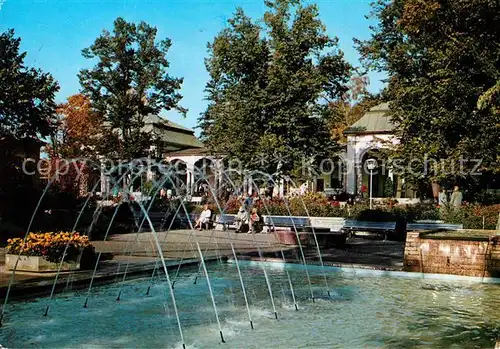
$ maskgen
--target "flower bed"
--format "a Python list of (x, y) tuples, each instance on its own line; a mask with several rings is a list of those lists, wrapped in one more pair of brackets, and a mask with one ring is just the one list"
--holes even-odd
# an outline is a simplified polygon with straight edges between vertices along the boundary
[[(368, 201), (358, 202), (354, 205), (346, 205), (342, 207), (335, 201), (331, 202), (323, 195), (316, 193), (307, 193), (306, 195), (288, 198), (287, 202), (280, 198), (255, 200), (254, 206), (263, 215), (326, 217), (340, 217), (368, 221), (392, 221), (413, 222), (421, 220), (442, 220), (446, 223), (457, 224), (463, 224), (466, 229), (482, 229), (484, 216), (484, 229), (495, 229), (500, 211), (500, 204), (492, 205), (487, 205), (466, 204), (458, 209), (454, 208), (439, 209), (432, 203), (421, 203), (409, 205), (399, 205), (395, 199), (386, 199), (384, 205), (378, 205), (370, 211)], [(227, 214), (236, 214), (241, 204), (241, 200), (233, 198), (225, 203), (220, 204)], [(209, 202), (211, 212), (218, 212), (217, 206)], [(196, 209), (201, 212), (202, 207), (200, 206)]]
[(79, 257), (83, 254), (93, 253), (94, 249), (87, 236), (83, 236), (76, 232), (59, 232), (57, 233), (29, 233), (25, 240), (18, 238), (8, 240), (8, 244), (6, 250), (6, 267), (12, 270), (19, 256), (21, 256), (18, 266), (18, 270), (39, 271), (57, 271), (65, 251), (66, 253), (64, 259), (64, 270), (71, 270), (79, 268)]

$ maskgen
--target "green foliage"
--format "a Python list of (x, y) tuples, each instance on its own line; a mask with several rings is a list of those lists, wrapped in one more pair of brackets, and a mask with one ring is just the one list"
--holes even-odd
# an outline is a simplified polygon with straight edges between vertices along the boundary
[[(432, 203), (423, 203), (412, 205), (397, 205), (393, 207), (385, 206), (370, 210), (367, 203), (358, 203), (352, 206), (341, 207), (332, 205), (322, 194), (310, 193), (301, 197), (293, 197), (286, 200), (279, 198), (257, 200), (254, 205), (261, 215), (306, 216), (323, 217), (341, 217), (365, 221), (386, 222), (396, 222), (398, 231), (403, 232), (405, 223), (423, 220), (442, 220), (446, 223), (463, 224), (465, 229), (483, 229), (483, 216), (485, 229), (495, 229), (500, 214), (500, 204), (494, 205), (465, 205), (457, 209), (450, 208), (441, 211)], [(236, 214), (241, 204), (241, 200), (233, 198), (221, 204), (227, 214)], [(203, 206), (196, 206), (189, 209), (197, 213), (201, 212)], [(213, 203), (209, 205), (212, 212), (219, 213), (217, 208)]]
[(393, 197), (394, 195), (394, 185), (392, 179), (388, 176), (387, 176), (384, 183), (384, 196), (387, 197)]
[(478, 205), (465, 205), (459, 208), (453, 208), (451, 207), (443, 211), (443, 218), (447, 223), (463, 224), (464, 229), (483, 229), (483, 221), (484, 223), (484, 229), (496, 229), (496, 227), (500, 211), (500, 204), (495, 205), (490, 205), (486, 206)]
[(343, 54), (337, 47), (337, 39), (328, 37), (315, 5), (304, 5), (299, 1), (276, 0), (266, 2), (267, 9), (261, 27), (244, 13), (242, 9), (238, 9), (233, 17), (228, 21), (229, 27), (221, 31), (209, 46), (209, 56), (206, 60), (206, 66), (210, 76), (206, 89), (209, 106), (199, 119), (203, 141), (213, 152), (227, 154), (228, 159), (239, 159), (248, 170), (257, 169), (270, 173), (290, 173), (301, 165), (302, 159), (330, 155), (336, 146), (329, 138), (328, 121), (330, 110), (324, 101), (339, 98), (345, 91), (351, 67), (344, 59)]
[(55, 128), (57, 120), (55, 116), (56, 107), (55, 100), (55, 94), (60, 88), (49, 73), (44, 73), (40, 70), (26, 67), (24, 63), (26, 52), (19, 52), (21, 39), (14, 36), (14, 30), (8, 30), (0, 35), (0, 138), (7, 136), (17, 139), (49, 136)]
[(165, 39), (156, 43), (157, 29), (144, 22), (137, 24), (127, 22), (122, 18), (117, 18), (114, 22), (114, 28), (112, 33), (105, 30), (95, 41), (91, 46), (82, 51), (83, 56), (88, 59), (97, 60), (97, 64), (91, 69), (80, 70), (79, 77), (83, 92), (91, 99), (93, 107), (104, 117), (110, 127), (105, 136), (111, 142), (107, 150), (107, 155), (114, 155), (124, 159), (136, 158), (144, 155), (154, 140), (150, 134), (143, 130), (144, 124), (144, 117), (149, 114), (157, 114), (162, 110), (176, 109), (182, 113), (187, 111), (178, 104), (182, 97), (178, 92), (182, 83), (182, 79), (174, 78), (169, 75), (167, 71), (169, 64), (166, 56), (171, 45), (170, 39)]
[(347, 86), (348, 90), (342, 95), (340, 99), (333, 101), (329, 101), (329, 126), (332, 138), (336, 141), (342, 143), (347, 143), (347, 138), (343, 133), (345, 129), (349, 127), (362, 118), (367, 111), (372, 107), (380, 103), (383, 99), (381, 95), (374, 95), (369, 92), (367, 88), (369, 84), (368, 76), (352, 76)]
[[(396, 154), (406, 164), (412, 164), (412, 171), (406, 171), (405, 176), (419, 186), (429, 185), (432, 180), (454, 183), (460, 182), (465, 186), (471, 186), (482, 177), (470, 175), (477, 162), (469, 162), (470, 159), (482, 159), (479, 169), (484, 173), (498, 170), (498, 155), (500, 151), (500, 114), (498, 110), (498, 97), (500, 42), (498, 31), (498, 24), (500, 20), (500, 2), (488, 0), (468, 0), (464, 1), (446, 0), (421, 1), (417, 0), (399, 0), (391, 1), (379, 0), (374, 5), (373, 14), (379, 23), (373, 28), (372, 39), (358, 43), (360, 52), (368, 67), (387, 72), (390, 77), (387, 92), (390, 101), (391, 117), (396, 126), (395, 131), (401, 142)], [(463, 171), (459, 171), (461, 158), (463, 165)]]

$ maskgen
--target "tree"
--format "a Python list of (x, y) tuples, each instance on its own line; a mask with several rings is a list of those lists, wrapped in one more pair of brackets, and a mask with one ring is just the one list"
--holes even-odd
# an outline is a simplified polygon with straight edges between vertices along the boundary
[(352, 77), (348, 85), (348, 90), (344, 93), (340, 99), (329, 102), (329, 106), (332, 116), (330, 124), (331, 135), (334, 140), (341, 143), (345, 143), (347, 140), (343, 133), (345, 129), (349, 127), (362, 118), (366, 111), (381, 102), (382, 98), (368, 92), (367, 87), (369, 83), (368, 76), (364, 75), (365, 76), (356, 76)]
[(60, 88), (49, 73), (44, 73), (40, 70), (26, 67), (24, 63), (26, 52), (20, 52), (21, 39), (16, 37), (13, 29), (0, 34), (0, 138), (9, 137), (19, 140), (25, 138), (36, 138), (49, 136), (56, 126), (56, 112), (55, 94)]
[[(201, 115), (200, 124), (203, 139), (212, 151), (227, 154), (229, 158), (241, 160), (246, 169), (258, 169), (271, 173), (298, 173), (298, 169), (305, 159), (320, 158), (332, 154), (336, 144), (330, 140), (328, 126), (329, 110), (324, 98), (337, 99), (345, 92), (351, 66), (343, 59), (343, 53), (337, 48), (337, 39), (326, 36), (324, 24), (319, 20), (318, 8), (314, 5), (304, 5), (299, 1), (277, 0), (264, 2), (268, 9), (264, 16), (262, 28), (245, 15), (242, 9), (237, 9), (233, 18), (228, 21), (229, 27), (221, 31), (209, 46), (209, 56), (205, 62), (211, 78), (206, 88), (209, 105), (206, 112)], [(267, 35), (261, 34), (265, 30)]]
[(243, 10), (238, 9), (233, 18), (228, 20), (230, 27), (222, 30), (212, 43), (208, 44), (210, 55), (206, 60), (206, 66), (211, 78), (206, 87), (207, 97), (209, 104), (206, 111), (200, 118), (201, 136), (207, 147), (214, 153), (224, 154), (228, 160), (237, 159), (246, 164), (251, 164), (258, 160), (254, 157), (258, 152), (259, 142), (262, 126), (265, 102), (265, 89), (267, 85), (267, 76), (269, 49), (267, 44), (260, 34), (261, 28), (255, 24), (244, 14)]
[(69, 159), (78, 157), (83, 158), (93, 158), (100, 153), (97, 149), (104, 131), (102, 117), (94, 111), (89, 98), (81, 94), (76, 94), (68, 98), (67, 102), (58, 105), (57, 112), (61, 117), (58, 127), (58, 132), (54, 136), (52, 141), (51, 152), (60, 157)]
[[(372, 29), (372, 39), (358, 43), (359, 49), (368, 67), (387, 72), (390, 77), (388, 88), (392, 120), (401, 142), (397, 149), (398, 156), (407, 165), (413, 167), (403, 175), (421, 186), (428, 187), (430, 181), (444, 181), (463, 184), (472, 189), (477, 183), (485, 183), (484, 178), (498, 167), (499, 142), (500, 136), (498, 102), (494, 92), (500, 78), (500, 49), (498, 24), (500, 20), (500, 2), (488, 0), (434, 0), (430, 1), (406, 0), (384, 1), (380, 0), (374, 6), (373, 14), (378, 20), (378, 25)], [(482, 175), (475, 176), (473, 170), (477, 163), (471, 159), (480, 159)]]
[[(121, 18), (117, 18), (114, 22), (114, 28), (112, 33), (104, 30), (91, 46), (81, 51), (84, 57), (90, 59), (97, 59), (98, 63), (91, 69), (84, 69), (80, 71), (79, 77), (82, 88), (84, 94), (89, 97), (95, 110), (102, 115), (109, 126), (109, 135), (113, 145), (108, 147), (110, 153), (123, 159), (129, 159), (143, 156), (154, 140), (151, 135), (143, 131), (145, 116), (151, 113), (157, 114), (162, 110), (176, 109), (184, 115), (187, 111), (178, 104), (182, 97), (178, 92), (183, 80), (171, 77), (167, 72), (169, 65), (166, 56), (171, 45), (171, 40), (167, 38), (156, 43), (157, 29), (144, 22), (137, 24), (127, 22)], [(122, 142), (117, 146), (115, 141), (117, 134)]]
[(36, 176), (30, 176), (22, 171), (24, 158), (38, 158), (40, 149), (40, 139), (49, 136), (57, 125), (55, 95), (59, 88), (51, 75), (38, 69), (27, 67), (24, 62), (27, 52), (20, 52), (21, 38), (16, 38), (13, 29), (0, 34), (0, 165), (0, 215), (4, 221), (13, 222), (20, 225), (28, 221), (27, 215), (32, 213), (39, 196), (37, 185)]

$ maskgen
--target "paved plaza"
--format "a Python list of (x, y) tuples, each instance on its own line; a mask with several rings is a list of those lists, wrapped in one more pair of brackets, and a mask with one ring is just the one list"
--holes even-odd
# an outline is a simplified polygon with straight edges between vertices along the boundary
[[(259, 250), (267, 261), (280, 259), (282, 250), (288, 263), (301, 263), (301, 256), (297, 246), (281, 245), (274, 234), (237, 234), (232, 231), (198, 231), (194, 234), (191, 230), (174, 230), (167, 233), (162, 231), (156, 234), (168, 266), (175, 268), (181, 260), (185, 264), (196, 264), (199, 259), (199, 254), (196, 243), (197, 242), (206, 260), (210, 261), (233, 256), (231, 244), (240, 259), (259, 259)], [(139, 234), (134, 233), (113, 236), (107, 241), (93, 241), (97, 253), (102, 253), (96, 274), (96, 282), (118, 281), (126, 269), (128, 277), (144, 276), (152, 271), (157, 263), (159, 254), (153, 234), (144, 232)], [(323, 261), (328, 265), (396, 270), (402, 269), (403, 251), (403, 242), (373, 240), (359, 237), (350, 240), (344, 248), (335, 248), (321, 249)], [(11, 294), (12, 296), (29, 294), (46, 293), (53, 283), (55, 277), (55, 273), (34, 273), (16, 272), (14, 279), (15, 290)], [(87, 284), (92, 275), (93, 270), (82, 270), (70, 274), (62, 273), (58, 281), (61, 289), (69, 285), (76, 287)], [(4, 266), (5, 249), (0, 249), (0, 293), (5, 295), (11, 274)], [(316, 246), (309, 246), (304, 249), (307, 262), (313, 264), (319, 262)]]

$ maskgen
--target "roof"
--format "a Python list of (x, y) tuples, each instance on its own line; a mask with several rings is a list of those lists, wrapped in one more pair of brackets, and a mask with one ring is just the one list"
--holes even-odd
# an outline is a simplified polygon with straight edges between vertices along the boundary
[(203, 148), (193, 148), (176, 151), (175, 151), (168, 153), (169, 158), (170, 157), (175, 156), (202, 156), (209, 155), (208, 148), (207, 150), (204, 146)]
[(153, 133), (162, 141), (175, 148), (202, 148), (204, 145), (194, 134), (193, 130), (165, 119), (153, 114), (149, 114), (143, 118), (145, 123), (143, 130), (144, 132)]
[(385, 102), (380, 104), (373, 107), (363, 115), (363, 117), (344, 131), (344, 134), (367, 134), (388, 133), (392, 133), (394, 129), (394, 125), (386, 114), (389, 110), (389, 103)]
[(202, 142), (196, 138), (195, 134), (188, 134), (177, 132), (170, 130), (163, 130), (154, 128), (153, 132), (159, 139), (166, 143), (170, 145), (177, 146), (183, 148), (201, 148), (204, 146)]
[(173, 122), (169, 120), (164, 119), (161, 117), (157, 115), (153, 114), (149, 114), (145, 116), (143, 120), (144, 120), (145, 124), (161, 124), (166, 126), (167, 127), (174, 128), (176, 129), (193, 133), (193, 130), (189, 128), (183, 126), (179, 124)]

